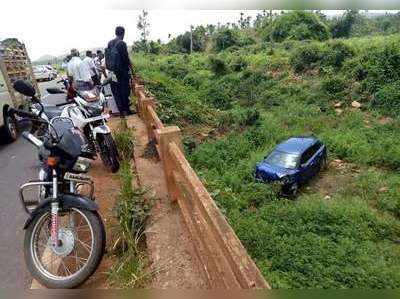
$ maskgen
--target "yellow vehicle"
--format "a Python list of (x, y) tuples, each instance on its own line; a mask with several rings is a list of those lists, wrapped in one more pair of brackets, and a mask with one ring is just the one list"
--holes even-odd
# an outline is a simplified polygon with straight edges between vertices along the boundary
[(1, 139), (5, 138), (7, 142), (11, 142), (18, 138), (18, 133), (15, 121), (8, 113), (8, 109), (11, 107), (21, 109), (27, 108), (25, 98), (20, 94), (14, 92), (12, 85), (16, 80), (23, 79), (27, 80), (33, 83), (38, 94), (39, 94), (38, 86), (33, 74), (31, 63), (24, 44), (15, 39), (7, 39), (0, 43), (0, 123)]

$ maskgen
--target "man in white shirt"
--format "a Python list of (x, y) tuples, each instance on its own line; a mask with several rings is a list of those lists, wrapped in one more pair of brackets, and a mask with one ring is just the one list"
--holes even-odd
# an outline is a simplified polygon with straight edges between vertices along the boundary
[(83, 62), (79, 56), (79, 52), (75, 49), (71, 49), (71, 59), (68, 64), (68, 69), (67, 74), (68, 72), (69, 81), (72, 82), (77, 90), (92, 90), (94, 86), (91, 76), (90, 69)]
[(100, 81), (99, 76), (97, 72), (96, 66), (94, 61), (92, 52), (89, 50), (87, 51), (86, 52), (86, 56), (83, 60), (84, 65), (85, 63), (85, 67), (89, 69), (91, 78), (95, 86), (100, 85)]

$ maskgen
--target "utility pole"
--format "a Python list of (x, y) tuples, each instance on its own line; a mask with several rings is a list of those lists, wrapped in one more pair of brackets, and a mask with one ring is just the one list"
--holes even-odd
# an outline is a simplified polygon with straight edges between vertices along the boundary
[(193, 25), (191, 25), (190, 28), (190, 54), (192, 54), (193, 48)]

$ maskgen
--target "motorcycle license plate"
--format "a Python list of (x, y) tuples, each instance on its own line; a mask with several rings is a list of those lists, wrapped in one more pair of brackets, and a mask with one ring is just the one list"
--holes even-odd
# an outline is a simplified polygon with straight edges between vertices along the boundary
[(87, 181), (91, 181), (91, 179), (90, 177), (86, 175), (80, 174), (71, 173), (67, 172), (64, 177), (65, 180), (70, 180)]

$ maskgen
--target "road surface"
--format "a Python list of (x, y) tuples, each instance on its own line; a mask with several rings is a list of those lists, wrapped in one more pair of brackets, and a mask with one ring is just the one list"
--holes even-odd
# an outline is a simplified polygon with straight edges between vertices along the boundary
[[(27, 217), (18, 199), (18, 189), (21, 184), (37, 177), (37, 154), (35, 149), (26, 141), (20, 138), (15, 142), (9, 145), (0, 143), (0, 203), (1, 207), (0, 212), (0, 288), (29, 288), (32, 280), (31, 276), (26, 269), (23, 254), (23, 242), (24, 232), (22, 228)], [(49, 87), (56, 87), (56, 81), (39, 83), (39, 85), (42, 95), (46, 94), (45, 89)], [(51, 104), (56, 104), (63, 99), (48, 98), (44, 103)]]

